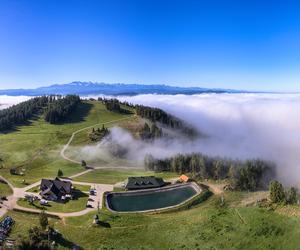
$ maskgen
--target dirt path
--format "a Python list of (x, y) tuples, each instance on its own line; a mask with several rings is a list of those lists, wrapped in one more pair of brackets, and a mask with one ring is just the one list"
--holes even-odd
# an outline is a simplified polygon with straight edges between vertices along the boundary
[(85, 130), (90, 129), (98, 125), (105, 125), (121, 121), (129, 119), (133, 117), (134, 116), (129, 116), (124, 118), (118, 119), (111, 121), (102, 123), (98, 123), (90, 126), (85, 127), (74, 132), (72, 134), (68, 142), (67, 143), (62, 149), (60, 153), (61, 157), (66, 160), (74, 163), (81, 164), (81, 162), (74, 160), (65, 155), (66, 150), (67, 150), (74, 138), (76, 134), (77, 134)]
[[(69, 217), (81, 216), (97, 209), (98, 209), (98, 205), (101, 208), (103, 204), (103, 196), (104, 192), (113, 190), (113, 185), (105, 184), (92, 183), (80, 182), (73, 181), (72, 184), (88, 185), (93, 187), (96, 189), (97, 195), (93, 196), (90, 195), (89, 199), (92, 199), (89, 203), (92, 207), (90, 208), (86, 208), (83, 210), (75, 212), (66, 213), (54, 212), (50, 212), (46, 211), (46, 213), (60, 217), (60, 218)], [(0, 210), (0, 218), (9, 210), (16, 209), (22, 211), (36, 213), (40, 213), (41, 210), (32, 208), (28, 208), (20, 206), (17, 203), (18, 199), (23, 198), (27, 194), (35, 195), (36, 196), (40, 196), (35, 193), (28, 192), (28, 190), (36, 186), (40, 185), (40, 181), (32, 184), (23, 188), (17, 188), (12, 185), (6, 178), (0, 177), (2, 179), (12, 188), (13, 194), (7, 197), (7, 200), (3, 202), (2, 206)], [(79, 176), (81, 174), (85, 174), (87, 171), (82, 172), (71, 177)]]
[[(28, 190), (34, 187), (39, 186), (41, 181), (36, 182), (22, 188), (17, 188), (12, 185), (8, 180), (1, 176), (0, 178), (6, 182), (13, 191), (12, 195), (8, 196), (6, 201), (4, 201), (0, 209), (0, 218), (9, 210), (17, 209), (23, 211), (31, 212), (36, 213), (40, 213), (40, 210), (31, 208), (20, 207), (17, 203), (18, 199), (23, 198), (27, 194), (32, 194), (36, 196), (40, 196), (37, 194), (28, 192)], [(97, 195), (89, 198), (90, 199), (89, 204), (93, 207), (87, 208), (81, 211), (69, 213), (47, 212), (49, 214), (57, 216), (61, 218), (77, 216), (83, 215), (95, 210), (99, 207), (102, 208), (103, 199), (102, 201), (104, 192), (113, 190), (113, 185), (81, 182), (71, 181), (75, 184), (85, 185), (89, 185), (95, 188)], [(73, 140), (75, 135), (85, 130), (90, 129), (98, 125), (115, 123), (116, 122), (126, 120), (132, 118), (132, 116), (127, 117), (111, 121), (102, 123), (98, 123), (90, 126), (85, 127), (74, 132), (72, 134), (66, 145), (65, 144), (60, 153), (61, 157), (66, 160), (77, 164), (81, 164), (81, 162), (72, 159), (66, 156), (65, 153), (68, 148)], [(96, 166), (92, 168), (88, 169), (76, 174), (69, 176), (68, 179), (75, 178), (97, 169), (105, 169), (109, 168), (118, 169), (135, 169), (135, 168), (123, 166), (113, 167), (108, 165), (104, 166)]]
[(220, 195), (220, 194), (224, 193), (224, 186), (227, 184), (221, 183), (222, 184), (216, 183), (206, 182), (202, 182), (203, 184), (208, 186), (210, 188), (211, 192), (212, 192), (216, 195)]
[(241, 200), (240, 205), (240, 206), (244, 207), (256, 205), (255, 204), (258, 202), (256, 201), (267, 200), (268, 196), (269, 196), (269, 192), (267, 191), (255, 191), (257, 192), (252, 192), (247, 196), (243, 199)]

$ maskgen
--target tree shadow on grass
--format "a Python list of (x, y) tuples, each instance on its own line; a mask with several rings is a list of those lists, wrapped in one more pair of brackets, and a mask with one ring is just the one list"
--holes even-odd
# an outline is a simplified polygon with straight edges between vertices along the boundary
[(29, 126), (33, 124), (33, 122), (38, 120), (42, 114), (41, 110), (40, 112), (36, 113), (38, 114), (33, 114), (30, 119), (29, 119), (26, 121), (21, 122), (14, 125), (10, 128), (5, 130), (0, 130), (0, 134), (7, 134), (15, 132), (19, 132), (20, 131), (20, 127), (25, 126)]
[(64, 238), (62, 234), (58, 233), (55, 238), (56, 243), (61, 246), (68, 249), (84, 249), (74, 243), (65, 238)]
[(79, 198), (88, 197), (89, 195), (81, 191), (82, 190), (75, 189), (73, 192), (73, 199), (71, 200), (78, 200)]
[[(84, 121), (93, 106), (92, 104), (85, 102), (82, 101), (73, 112), (70, 113), (65, 121), (58, 123), (55, 124), (57, 125), (61, 125), (71, 123), (78, 123)], [(33, 114), (31, 118), (26, 121), (22, 122), (23, 123), (16, 124), (9, 129), (0, 131), (0, 134), (7, 134), (20, 131), (20, 127), (32, 125), (34, 121), (37, 121), (43, 114), (42, 110), (39, 113)]]
[(99, 221), (99, 224), (97, 225), (107, 228), (111, 228), (111, 225), (107, 222), (103, 221)]

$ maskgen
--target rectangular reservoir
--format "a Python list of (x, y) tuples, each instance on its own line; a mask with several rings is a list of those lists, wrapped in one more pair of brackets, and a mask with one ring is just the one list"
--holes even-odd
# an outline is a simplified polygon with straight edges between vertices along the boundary
[(136, 191), (122, 192), (112, 192), (107, 194), (106, 199), (108, 208), (113, 211), (120, 212), (136, 212), (151, 211), (161, 209), (170, 208), (182, 204), (196, 195), (201, 192), (200, 187), (192, 182), (187, 184), (175, 185), (166, 187), (149, 190)]

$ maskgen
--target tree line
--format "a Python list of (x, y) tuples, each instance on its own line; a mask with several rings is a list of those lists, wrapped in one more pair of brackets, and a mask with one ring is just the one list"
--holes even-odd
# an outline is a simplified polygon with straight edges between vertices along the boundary
[(6, 109), (0, 110), (0, 131), (5, 131), (13, 129), (14, 127), (18, 125), (22, 125), (26, 123), (36, 115), (43, 110), (43, 108), (47, 106), (52, 100), (52, 97), (48, 96), (44, 96), (40, 97), (36, 97), (31, 99), (12, 106)]
[(105, 136), (109, 134), (109, 132), (108, 128), (105, 127), (103, 123), (101, 130), (100, 128), (94, 129), (96, 128), (92, 128), (92, 130), (89, 134), (88, 136), (89, 136), (90, 141), (94, 142), (98, 142), (102, 140)]
[(49, 225), (48, 216), (43, 209), (39, 216), (39, 225), (31, 227), (28, 231), (28, 234), (24, 236), (18, 235), (17, 239), (15, 242), (13, 249), (22, 250), (28, 250), (32, 249), (39, 250), (50, 250), (59, 248), (60, 246), (64, 246), (70, 249), (82, 249), (72, 242), (68, 241), (61, 233), (52, 226)]
[(292, 205), (297, 203), (298, 201), (298, 197), (297, 190), (295, 187), (291, 187), (287, 189), (285, 189), (281, 183), (279, 181), (275, 180), (273, 181), (271, 181), (269, 186), (270, 194), (270, 199), (272, 203), (281, 204), (288, 204)]
[(142, 140), (151, 140), (156, 139), (162, 137), (163, 133), (161, 128), (157, 127), (158, 126), (154, 123), (150, 124), (152, 125), (150, 127), (146, 122), (143, 127), (139, 132), (139, 135)]
[(158, 122), (166, 126), (171, 128), (180, 130), (180, 131), (189, 136), (193, 136), (197, 135), (197, 133), (195, 129), (189, 126), (184, 122), (178, 118), (173, 116), (158, 108), (156, 108), (140, 105), (136, 105), (135, 108), (137, 115), (138, 115), (144, 118), (148, 119), (153, 122)]
[(193, 128), (180, 119), (176, 117), (171, 115), (164, 111), (160, 109), (147, 106), (139, 105), (135, 105), (126, 101), (122, 102), (115, 98), (111, 99), (108, 99), (100, 97), (99, 96), (98, 100), (105, 104), (107, 110), (115, 112), (124, 113), (132, 113), (127, 109), (122, 108), (122, 106), (135, 109), (137, 115), (147, 119), (154, 123), (159, 122), (167, 127), (179, 130), (186, 135), (192, 137), (198, 135), (198, 132)]
[(185, 173), (190, 173), (194, 178), (205, 179), (213, 179), (217, 180), (228, 179), (230, 180), (230, 187), (237, 190), (247, 190), (252, 191), (264, 188), (266, 188), (271, 179), (275, 176), (275, 167), (274, 163), (264, 161), (257, 159), (241, 161), (218, 157), (212, 157), (197, 153), (191, 154), (178, 154), (172, 157), (164, 159), (156, 159), (151, 155), (146, 155), (144, 162), (146, 169), (154, 171), (167, 171), (176, 172), (180, 174)]
[(127, 102), (121, 102), (117, 99), (116, 98), (110, 99), (102, 98), (100, 97), (99, 96), (98, 101), (101, 101), (105, 106), (107, 110), (114, 112), (122, 113), (126, 114), (130, 114), (132, 112), (128, 110), (122, 107), (122, 106), (129, 107), (133, 107), (133, 105), (132, 105)]
[(59, 123), (65, 121), (68, 117), (77, 107), (81, 102), (81, 100), (79, 96), (75, 95), (68, 95), (64, 97), (59, 97), (48, 105), (45, 111), (45, 120), (50, 123), (53, 124)]

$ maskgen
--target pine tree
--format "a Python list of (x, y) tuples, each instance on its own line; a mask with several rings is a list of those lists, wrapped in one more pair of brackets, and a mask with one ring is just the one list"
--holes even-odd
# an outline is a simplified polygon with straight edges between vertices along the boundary
[(296, 204), (297, 202), (297, 189), (295, 187), (291, 187), (287, 192), (286, 197), (286, 203), (289, 204)]
[(41, 228), (44, 230), (47, 228), (48, 224), (48, 219), (47, 215), (44, 210), (40, 213), (39, 218), (39, 220)]
[(63, 175), (63, 173), (61, 169), (58, 169), (57, 175), (58, 177), (62, 177)]
[(281, 203), (285, 202), (285, 194), (283, 186), (280, 182), (276, 181), (272, 181), (270, 184), (270, 198), (273, 203)]

